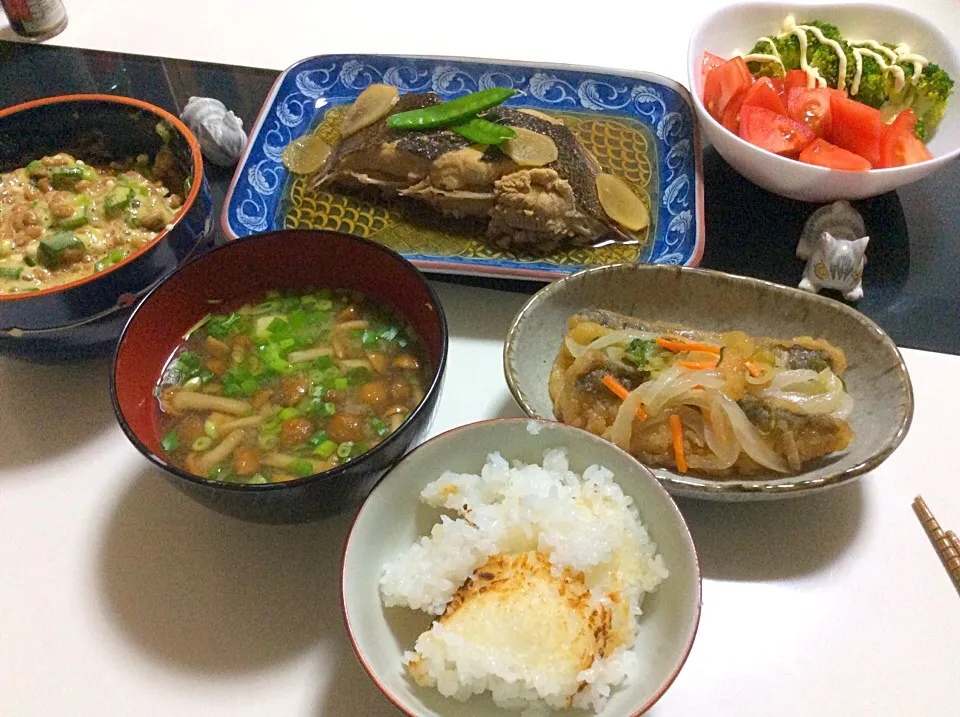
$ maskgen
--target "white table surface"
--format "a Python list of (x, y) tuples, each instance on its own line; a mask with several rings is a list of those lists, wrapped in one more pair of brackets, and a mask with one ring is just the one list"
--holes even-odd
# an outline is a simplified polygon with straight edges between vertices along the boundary
[[(300, 527), (257, 526), (220, 516), (179, 495), (128, 443), (115, 423), (108, 394), (108, 361), (49, 368), (0, 357), (0, 716), (5, 717), (375, 716), (397, 714), (360, 669), (345, 635), (339, 605), (339, 562), (349, 516)], [(960, 419), (960, 357), (904, 350), (917, 397), (912, 430), (900, 449), (882, 466), (856, 483), (819, 495), (773, 503), (734, 505), (681, 501), (700, 553), (704, 578), (701, 628), (685, 669), (650, 714), (661, 717), (771, 715), (790, 717), (953, 715), (960, 711), (960, 601), (909, 506), (920, 492), (944, 524), (960, 528), (960, 494), (954, 444)], [(305, 56), (333, 51), (467, 55), (576, 63), (651, 70), (685, 81), (685, 41), (698, 17), (713, 4), (703, 0), (650, 7), (641, 0), (604, 2), (594, 15), (538, 10), (542, 3), (369, 2), (355, 5), (299, 0), (280, 3), (168, 0), (163, 2), (68, 0), (70, 25), (54, 44), (281, 68)], [(435, 283), (448, 315), (452, 335), (448, 376), (433, 433), (484, 417), (520, 415), (501, 377), (502, 337), (525, 296)], [(960, 26), (960, 5), (953, 0), (902, 3), (927, 13), (946, 28)], [(528, 27), (519, 46), (509, 28)], [(461, 12), (467, 17), (455, 32), (450, 29)], [(344, 27), (343, 18), (364, 20)]]

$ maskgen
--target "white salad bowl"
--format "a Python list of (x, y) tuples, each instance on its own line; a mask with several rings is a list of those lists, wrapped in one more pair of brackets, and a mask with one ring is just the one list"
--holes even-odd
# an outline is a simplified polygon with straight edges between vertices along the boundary
[(840, 171), (807, 164), (779, 156), (750, 144), (726, 129), (706, 111), (702, 96), (701, 60), (705, 50), (728, 59), (737, 53), (747, 53), (758, 38), (779, 32), (785, 16), (793, 13), (799, 23), (819, 20), (835, 24), (844, 37), (898, 43), (903, 42), (941, 67), (960, 83), (960, 48), (930, 21), (901, 8), (883, 5), (842, 3), (837, 4), (757, 2), (736, 4), (720, 10), (703, 20), (691, 36), (688, 52), (688, 77), (695, 108), (705, 137), (731, 166), (756, 185), (781, 196), (812, 202), (828, 202), (840, 199), (860, 199), (878, 195), (912, 183), (941, 168), (960, 153), (960, 91), (948, 100), (946, 112), (934, 136), (927, 145), (934, 158), (914, 165), (863, 172)]
[(580, 474), (593, 463), (609, 468), (625, 494), (633, 499), (642, 521), (670, 574), (643, 602), (636, 647), (641, 664), (640, 673), (631, 683), (615, 687), (600, 717), (636, 717), (650, 708), (672, 684), (690, 652), (698, 627), (701, 602), (701, 580), (695, 547), (680, 511), (649, 470), (610, 443), (587, 432), (557, 423), (527, 419), (498, 419), (467, 425), (440, 435), (416, 448), (385, 476), (360, 509), (346, 542), (342, 576), (342, 599), (347, 631), (359, 660), (379, 689), (402, 711), (415, 717), (494, 717), (520, 714), (498, 708), (487, 695), (475, 695), (464, 703), (443, 696), (434, 689), (417, 686), (403, 668), (403, 652), (412, 650), (417, 636), (431, 624), (431, 615), (401, 607), (383, 608), (378, 584), (385, 564), (429, 532), (441, 513), (420, 502), (420, 490), (447, 470), (478, 474), (488, 454), (498, 450), (505, 459), (541, 464), (545, 450), (566, 446), (570, 469)]

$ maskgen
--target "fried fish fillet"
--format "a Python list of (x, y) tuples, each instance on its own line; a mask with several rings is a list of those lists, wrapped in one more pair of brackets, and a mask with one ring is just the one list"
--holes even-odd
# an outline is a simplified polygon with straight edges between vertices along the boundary
[(536, 691), (553, 706), (568, 707), (583, 684), (578, 679), (578, 674), (632, 639), (631, 622), (626, 601), (615, 598), (598, 603), (592, 601), (582, 573), (566, 569), (554, 576), (547, 554), (533, 551), (514, 555), (494, 555), (458, 590), (442, 616), (417, 640), (415, 653), (408, 664), (412, 677), (422, 686), (436, 686), (443, 694), (467, 697), (473, 689), (472, 680), (480, 679), (489, 688), (488, 678), (505, 680)]
[[(751, 357), (725, 348), (716, 365), (725, 380), (722, 392), (740, 408), (764, 445), (782, 459), (784, 472), (799, 472), (803, 463), (846, 448), (854, 437), (847, 416), (842, 412), (805, 413), (770, 395), (763, 384), (749, 384), (744, 362)], [(629, 392), (654, 379), (650, 366), (639, 366), (624, 357), (623, 346), (587, 351), (575, 359), (564, 342), (556, 358), (549, 377), (549, 391), (557, 419), (608, 438), (623, 401), (602, 382), (609, 375)], [(605, 310), (588, 310), (569, 318), (567, 337), (576, 337), (581, 346), (612, 332), (634, 331), (680, 338), (716, 346), (745, 345), (772, 364), (771, 375), (787, 371), (830, 372), (840, 378), (847, 366), (843, 351), (825, 340), (802, 336), (790, 340), (702, 331), (634, 318)], [(629, 439), (629, 452), (648, 465), (676, 468), (674, 436), (664, 413), (681, 411), (701, 424), (710, 417), (695, 400), (694, 405), (673, 406), (645, 421), (636, 420)], [(721, 476), (750, 475), (769, 470), (743, 450), (732, 464), (715, 469), (716, 459), (711, 449), (695, 431), (683, 432), (686, 459), (702, 473)], [(662, 352), (658, 371), (687, 356)]]

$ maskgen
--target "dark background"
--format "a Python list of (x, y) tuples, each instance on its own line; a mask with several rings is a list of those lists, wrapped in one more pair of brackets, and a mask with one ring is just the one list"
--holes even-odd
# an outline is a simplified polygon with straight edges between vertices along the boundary
[[(856, 307), (879, 324), (900, 346), (960, 354), (960, 271), (960, 215), (957, 210), (960, 163), (954, 162), (939, 173), (896, 192), (854, 203), (864, 218), (870, 240), (863, 282), (865, 297)], [(45, 46), (0, 42), (0, 108), (35, 98), (68, 93), (112, 93), (140, 98), (178, 114), (192, 95), (216, 97), (241, 118), (249, 132), (278, 71)], [(732, 170), (710, 147), (704, 153), (706, 244), (701, 266), (797, 286), (805, 265), (793, 255), (804, 221), (817, 206), (779, 198), (756, 187)], [(539, 283), (467, 277), (434, 277), (440, 280), (531, 293), (540, 287)], [(218, 217), (233, 171), (206, 164)]]

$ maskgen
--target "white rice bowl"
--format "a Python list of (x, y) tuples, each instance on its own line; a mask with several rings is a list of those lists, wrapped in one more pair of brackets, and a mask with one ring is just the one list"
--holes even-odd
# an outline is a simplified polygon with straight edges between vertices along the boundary
[[(565, 706), (581, 682), (587, 683), (573, 699), (574, 714), (600, 713), (604, 717), (640, 714), (656, 701), (677, 674), (693, 641), (699, 616), (699, 575), (691, 539), (674, 504), (645, 468), (604, 440), (562, 424), (506, 420), (475, 424), (444, 434), (414, 451), (382, 481), (361, 510), (349, 537), (344, 559), (343, 594), (348, 631), (362, 664), (384, 693), (409, 715), (430, 715), (545, 714)], [(490, 556), (531, 551), (547, 554), (553, 576), (566, 569), (582, 573), (592, 604), (604, 603), (614, 591), (629, 608), (629, 641), (576, 675), (576, 682), (561, 684), (552, 675), (481, 649), (431, 620), (443, 613), (455, 592)], [(415, 657), (419, 661), (418, 682), (437, 688), (417, 685), (407, 664)]]

